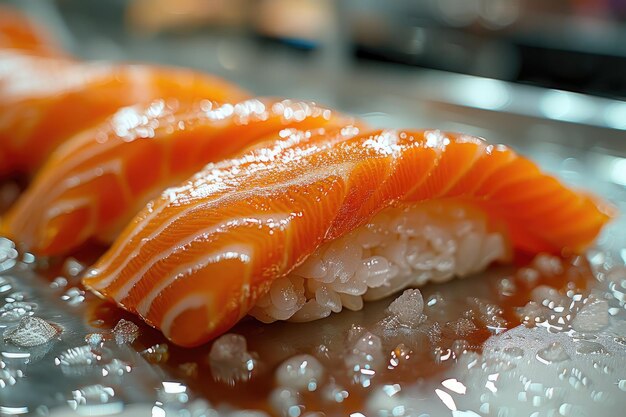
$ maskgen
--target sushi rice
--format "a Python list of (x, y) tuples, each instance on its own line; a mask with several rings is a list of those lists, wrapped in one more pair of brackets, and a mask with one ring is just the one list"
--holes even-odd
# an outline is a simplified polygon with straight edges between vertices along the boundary
[(486, 214), (480, 209), (467, 204), (450, 200), (421, 202), (407, 207), (392, 207), (381, 212), (364, 225), (342, 237), (324, 244), (289, 274), (273, 281), (269, 291), (259, 299), (250, 314), (259, 320), (265, 322), (284, 320), (299, 322), (316, 320), (341, 311), (344, 307), (351, 310), (362, 310), (364, 300), (376, 300), (408, 287), (421, 286), (428, 282), (443, 282), (455, 277), (463, 277), (483, 270), (494, 261), (506, 261), (510, 256), (511, 250), (503, 228), (496, 227), (488, 222)]

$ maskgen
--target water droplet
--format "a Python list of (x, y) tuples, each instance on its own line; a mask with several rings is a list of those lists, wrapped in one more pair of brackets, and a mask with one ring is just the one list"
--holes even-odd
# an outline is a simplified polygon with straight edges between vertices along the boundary
[(533, 327), (538, 324), (546, 321), (548, 316), (548, 312), (546, 308), (534, 301), (529, 301), (525, 306), (515, 310), (517, 315), (523, 323), (525, 325), (529, 327)]
[(72, 277), (78, 277), (82, 273), (85, 268), (85, 266), (74, 258), (70, 257), (65, 260), (62, 269), (62, 271), (65, 276)]
[(354, 383), (358, 384), (366, 388), (371, 385), (371, 379), (375, 376), (376, 370), (384, 363), (384, 354), (382, 348), (382, 342), (380, 338), (372, 333), (366, 332), (357, 341), (350, 352), (345, 358), (345, 363), (352, 377)]
[(13, 288), (13, 284), (11, 280), (8, 277), (4, 276), (0, 276), (0, 294), (6, 293), (12, 290)]
[(58, 335), (61, 332), (59, 328), (40, 318), (36, 317), (23, 317), (17, 325), (11, 328), (6, 329), (3, 336), (5, 339), (18, 346), (25, 347), (31, 347), (41, 345), (46, 343)]
[(574, 388), (578, 390), (589, 388), (591, 385), (591, 380), (579, 369), (575, 367), (563, 369), (559, 374), (559, 378), (564, 381), (566, 381)]
[(474, 318), (485, 325), (489, 330), (496, 334), (498, 334), (506, 330), (507, 321), (502, 316), (503, 312), (502, 308), (497, 305), (486, 302), (478, 298), (469, 298), (468, 302), (472, 309), (471, 311), (478, 313), (473, 315)]
[(539, 272), (535, 269), (531, 268), (520, 268), (516, 273), (516, 278), (527, 287), (531, 287), (535, 285), (538, 280), (540, 276)]
[(55, 358), (55, 364), (64, 367), (77, 367), (94, 365), (99, 362), (109, 362), (110, 360), (111, 354), (109, 350), (104, 348), (96, 348), (86, 345), (67, 349)]
[(80, 389), (72, 391), (72, 399), (68, 400), (68, 405), (82, 415), (113, 415), (122, 412), (124, 407), (122, 402), (115, 398), (115, 392), (113, 388), (98, 384), (84, 387)]
[(198, 374), (198, 363), (194, 362), (187, 362), (179, 365), (179, 369), (184, 376), (188, 378), (197, 378)]
[(470, 346), (468, 341), (463, 339), (459, 339), (454, 341), (451, 346), (451, 349), (455, 357), (457, 358), (468, 351)]
[(0, 272), (7, 271), (14, 267), (16, 265), (19, 254), (16, 248), (15, 243), (8, 239), (0, 236)]
[(626, 379), (621, 379), (623, 380), (619, 380), (617, 386), (618, 384), (618, 388), (622, 391), (626, 391)]
[(35, 264), (37, 260), (34, 254), (33, 254), (29, 252), (25, 252), (22, 256), (22, 262), (25, 264), (29, 265), (33, 265)]
[(50, 288), (53, 289), (58, 289), (66, 287), (68, 283), (67, 279), (64, 277), (59, 276), (54, 279), (50, 284)]
[(146, 349), (139, 353), (148, 361), (154, 364), (159, 364), (167, 362), (169, 358), (169, 346), (163, 343), (161, 344), (157, 344), (147, 349)]
[(595, 342), (588, 341), (584, 340), (580, 340), (582, 341), (577, 342), (576, 352), (580, 354), (608, 354), (608, 352), (602, 344)]
[(71, 305), (77, 305), (81, 303), (85, 300), (85, 291), (82, 290), (76, 287), (72, 287), (67, 290), (60, 298), (65, 301)]
[(275, 412), (280, 416), (289, 417), (299, 417), (304, 409), (300, 404), (300, 396), (298, 392), (292, 389), (281, 387), (274, 389), (270, 395), (270, 404)]
[(413, 352), (402, 343), (399, 343), (390, 354), (390, 359), (387, 368), (390, 369), (394, 369), (400, 365), (408, 360)]
[(545, 364), (549, 364), (561, 362), (568, 360), (570, 357), (560, 343), (556, 342), (552, 342), (548, 347), (542, 349), (537, 352), (536, 357), (539, 361)]
[(85, 336), (85, 342), (92, 347), (98, 347), (102, 345), (108, 338), (106, 334), (102, 333), (90, 333)]
[(514, 359), (518, 359), (523, 357), (524, 355), (524, 351), (522, 348), (518, 347), (508, 347), (504, 349), (503, 348), (503, 353), (507, 356)]
[(556, 256), (548, 254), (539, 254), (533, 259), (532, 263), (536, 270), (537, 270), (546, 277), (550, 277), (562, 274), (564, 270), (562, 262), (560, 258)]
[(1, 307), (0, 308), (0, 323), (9, 323), (17, 321), (25, 317), (33, 315), (38, 305), (34, 303), (24, 302), (11, 302), (13, 303), (8, 303)]
[(187, 386), (179, 382), (168, 381), (164, 381), (161, 388), (157, 392), (157, 397), (163, 408), (166, 416), (173, 415), (180, 415), (189, 400), (188, 390)]
[(349, 396), (349, 392), (335, 382), (335, 380), (331, 378), (331, 379), (322, 389), (322, 397), (327, 401), (331, 403), (342, 403)]
[(481, 370), (485, 373), (494, 375), (506, 372), (516, 368), (515, 364), (509, 360), (497, 357), (488, 357), (484, 358), (481, 364)]
[(297, 355), (283, 362), (276, 370), (276, 379), (279, 385), (289, 387), (298, 390), (315, 391), (320, 383), (324, 373), (324, 367), (317, 359), (310, 355)]
[(446, 303), (444, 298), (443, 297), (440, 293), (436, 292), (428, 297), (425, 307), (431, 309), (442, 309), (444, 308)]
[(126, 374), (131, 372), (132, 368), (130, 364), (121, 360), (117, 359), (112, 359), (111, 362), (105, 365), (102, 370), (102, 375), (105, 377), (109, 376), (114, 377), (120, 377)]
[(20, 302), (23, 301), (27, 298), (26, 294), (22, 291), (14, 291), (6, 296), (4, 300), (8, 303)]
[(117, 344), (133, 343), (139, 334), (139, 327), (134, 323), (125, 319), (121, 319), (114, 327), (113, 332)]
[(499, 280), (496, 285), (498, 294), (505, 297), (509, 297), (513, 295), (517, 290), (515, 283), (511, 278), (506, 277)]
[(10, 386), (15, 385), (19, 379), (24, 377), (23, 371), (16, 369), (12, 369), (5, 367), (0, 367), (0, 389)]
[(613, 371), (613, 369), (608, 365), (594, 360), (593, 363), (593, 368), (607, 375), (610, 375)]
[(247, 343), (245, 338), (240, 335), (231, 333), (222, 336), (214, 342), (209, 354), (209, 362), (213, 376), (218, 381), (226, 383), (232, 387), (238, 382), (248, 381), (251, 377), (254, 370), (257, 364), (257, 359), (247, 349)]

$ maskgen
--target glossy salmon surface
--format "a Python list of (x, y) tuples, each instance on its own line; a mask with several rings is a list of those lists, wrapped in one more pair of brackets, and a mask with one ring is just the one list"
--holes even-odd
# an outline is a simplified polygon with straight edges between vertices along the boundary
[(190, 104), (170, 103), (164, 100), (157, 100), (146, 106), (134, 106), (121, 109), (109, 120), (97, 128), (83, 132), (63, 143), (51, 156), (27, 189), (3, 220), (3, 233), (23, 242), (33, 252), (43, 255), (56, 255), (66, 253), (90, 238), (96, 237), (109, 241), (152, 198), (157, 196), (167, 187), (178, 184), (202, 168), (205, 164), (233, 156), (249, 146), (269, 137), (277, 137), (283, 129), (296, 128), (304, 130), (343, 125), (352, 120), (313, 103), (276, 99), (250, 99), (241, 102), (222, 104), (204, 100)]
[(56, 44), (49, 33), (31, 19), (12, 7), (0, 5), (0, 49), (11, 49), (20, 50), (35, 54), (50, 55), (65, 55)]
[(531, 252), (580, 251), (590, 245), (610, 216), (605, 207), (585, 194), (570, 190), (554, 178), (541, 172), (535, 164), (504, 146), (492, 145), (474, 137), (437, 131), (401, 131), (389, 130), (364, 133), (353, 127), (346, 127), (337, 132), (327, 131), (316, 134), (297, 132), (271, 146), (258, 148), (238, 158), (211, 164), (178, 187), (169, 189), (150, 203), (126, 228), (112, 247), (84, 277), (84, 284), (102, 296), (139, 315), (175, 343), (184, 346), (199, 345), (225, 332), (241, 319), (267, 291), (272, 281), (289, 273), (322, 244), (341, 236), (364, 224), (376, 214), (388, 207), (438, 199), (467, 201), (485, 210), (495, 222), (502, 223), (515, 250)]
[(81, 63), (63, 59), (41, 57), (1, 51), (0, 56), (0, 178), (13, 174), (31, 174), (42, 164), (47, 156), (60, 144), (85, 129), (93, 129), (122, 107), (160, 99), (182, 103), (203, 99), (221, 102), (232, 102), (249, 98), (248, 94), (237, 87), (221, 79), (189, 70), (138, 65), (121, 65), (98, 62)]

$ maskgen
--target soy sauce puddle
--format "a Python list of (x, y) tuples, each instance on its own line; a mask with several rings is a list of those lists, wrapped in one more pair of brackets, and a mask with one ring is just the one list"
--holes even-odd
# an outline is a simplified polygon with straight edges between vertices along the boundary
[(244, 320), (225, 338), (195, 349), (179, 349), (135, 317), (82, 291), (76, 276), (81, 261), (89, 263), (94, 254), (87, 252), (61, 266), (49, 266), (35, 275), (27, 261), (34, 260), (20, 253), (21, 260), (4, 273), (0, 288), (5, 306), (24, 302), (36, 305), (24, 315), (39, 317), (63, 327), (60, 335), (44, 345), (21, 349), (6, 341), (1, 342), (0, 387), (1, 415), (23, 414), (46, 415), (98, 414), (119, 415), (140, 410), (148, 415), (217, 415), (240, 415), (234, 409), (261, 410), (259, 415), (300, 416), (322, 411), (327, 415), (378, 416), (429, 415), (504, 415), (524, 410), (545, 415), (577, 415), (599, 407), (609, 413), (625, 406), (626, 372), (624, 365), (626, 342), (626, 276), (610, 263), (601, 251), (592, 255), (594, 273), (584, 257), (561, 259), (545, 255), (516, 267), (494, 267), (479, 276), (422, 288), (424, 321), (407, 326), (386, 309), (397, 296), (371, 303), (360, 312), (345, 312), (317, 322), (264, 325), (250, 319)]

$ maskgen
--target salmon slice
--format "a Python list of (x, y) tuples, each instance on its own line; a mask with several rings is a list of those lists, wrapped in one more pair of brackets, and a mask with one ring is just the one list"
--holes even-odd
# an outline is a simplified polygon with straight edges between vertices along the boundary
[(147, 202), (169, 186), (178, 184), (199, 170), (207, 163), (231, 157), (268, 136), (275, 137), (284, 129), (295, 128), (305, 130), (344, 125), (353, 120), (313, 103), (276, 99), (250, 99), (239, 103), (221, 104), (205, 100), (188, 104), (169, 103), (159, 99), (146, 106), (127, 107), (120, 110), (108, 121), (96, 129), (83, 132), (63, 143), (52, 154), (26, 191), (7, 214), (3, 224), (3, 233), (20, 240), (31, 250), (42, 255), (64, 254), (93, 236), (110, 241)]
[[(150, 203), (126, 228), (111, 248), (84, 277), (84, 284), (98, 294), (141, 316), (146, 322), (162, 331), (172, 342), (184, 346), (199, 345), (227, 331), (267, 295), (272, 284), (285, 278), (323, 245), (338, 241), (388, 209), (396, 210), (413, 205), (450, 199), (471, 205), (502, 227), (514, 250), (559, 252), (563, 250), (580, 251), (590, 245), (610, 216), (608, 209), (585, 194), (570, 190), (539, 170), (534, 164), (505, 147), (490, 145), (481, 139), (465, 135), (430, 131), (400, 131), (390, 130), (362, 133), (357, 128), (344, 127), (339, 132), (311, 135), (295, 132), (284, 140), (233, 159), (211, 164), (178, 187), (169, 189)], [(280, 302), (289, 303), (298, 296), (286, 282), (277, 293)], [(537, 218), (532, 210), (549, 200), (562, 202)], [(541, 188), (536, 192), (518, 193), (524, 183)], [(467, 239), (464, 250), (471, 251), (472, 241)]]
[(14, 49), (26, 51), (34, 54), (49, 55), (65, 55), (52, 39), (51, 35), (35, 22), (12, 7), (0, 5), (0, 49)]
[(159, 99), (183, 102), (204, 99), (222, 102), (235, 102), (250, 97), (247, 93), (221, 79), (187, 70), (136, 65), (116, 65), (104, 63), (79, 63), (61, 59), (25, 55), (2, 51), (0, 55), (0, 178), (16, 173), (30, 174), (40, 166), (53, 149), (65, 140), (86, 129), (93, 128), (122, 107)]

